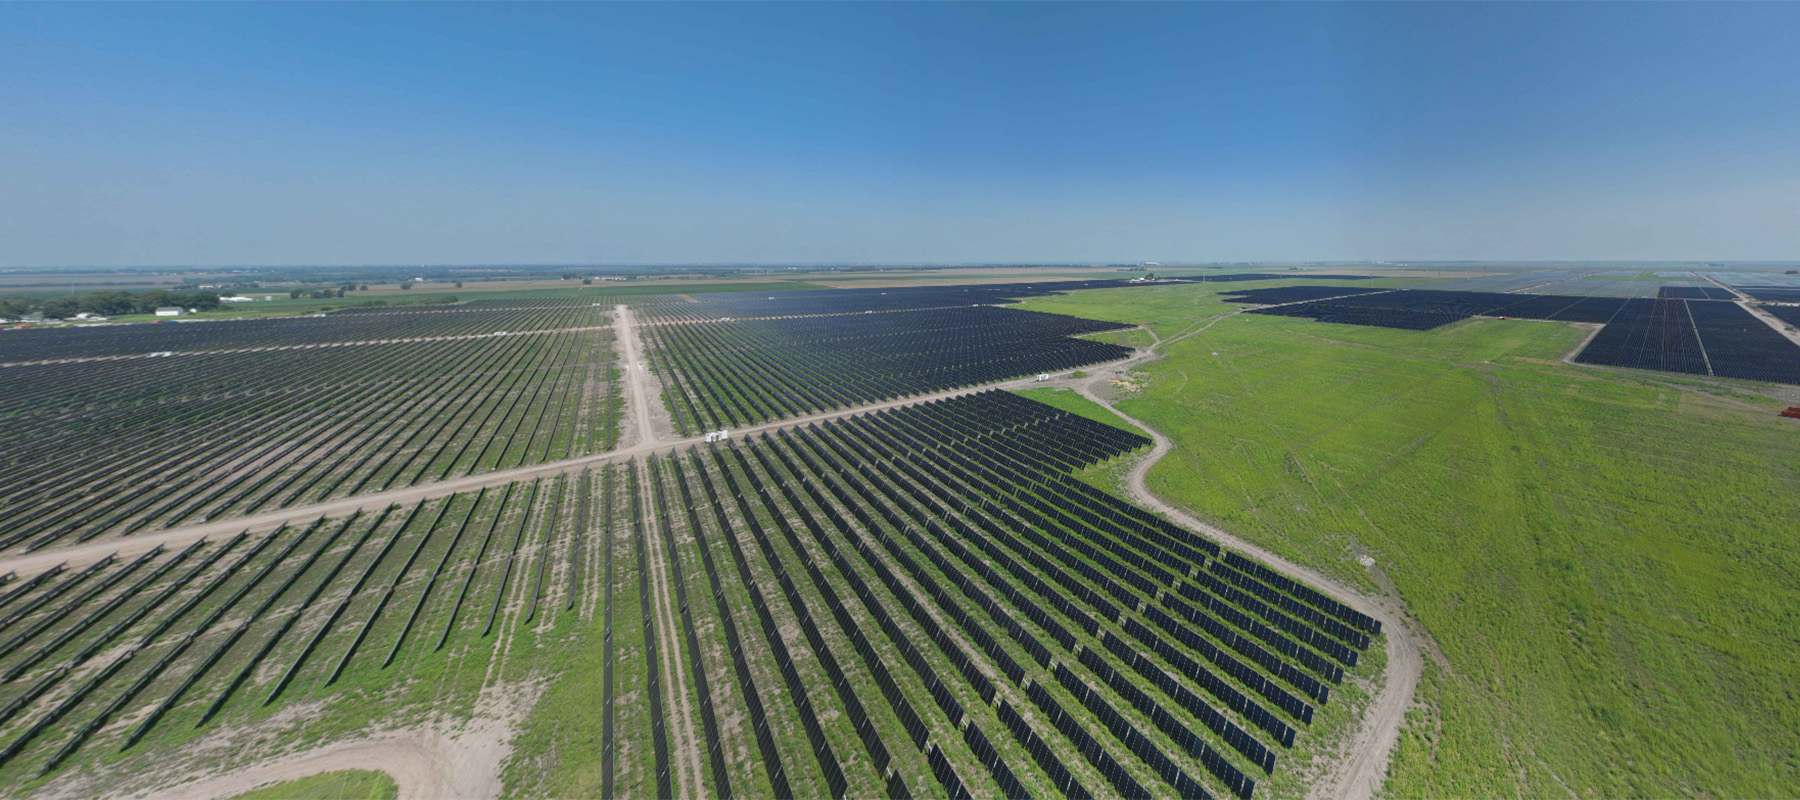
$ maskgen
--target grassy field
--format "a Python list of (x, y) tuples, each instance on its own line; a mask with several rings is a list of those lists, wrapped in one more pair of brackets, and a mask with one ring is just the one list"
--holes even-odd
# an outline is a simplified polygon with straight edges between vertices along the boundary
[(1137, 349), (1146, 348), (1154, 344), (1154, 338), (1148, 331), (1136, 329), (1113, 331), (1080, 337)]
[(1134, 428), (1103, 407), (1082, 397), (1070, 389), (1041, 388), (1015, 391), (1019, 395), (1054, 407), (1075, 414), (1126, 430), (1136, 432)]
[(392, 800), (398, 796), (398, 787), (390, 777), (381, 772), (364, 770), (348, 770), (317, 775), (281, 783), (238, 795), (231, 800)]
[[(1800, 714), (1793, 699), (1800, 674), (1792, 659), (1800, 596), (1800, 561), (1789, 543), (1800, 517), (1800, 426), (1777, 417), (1775, 400), (1670, 377), (1584, 370), (1555, 360), (1579, 343), (1584, 331), (1547, 322), (1475, 320), (1421, 333), (1247, 315), (1228, 318), (1170, 347), (1169, 358), (1143, 367), (1147, 388), (1120, 401), (1120, 408), (1171, 435), (1178, 447), (1149, 475), (1152, 490), (1239, 534), (1372, 591), (1389, 580), (1436, 643), (1386, 789), (1393, 796), (1793, 796), (1800, 788)], [(1232, 310), (1209, 297), (1213, 287), (1172, 287), (1033, 300), (1028, 308), (1145, 324), (1165, 338)], [(1364, 553), (1375, 559), (1379, 573), (1356, 564)]]

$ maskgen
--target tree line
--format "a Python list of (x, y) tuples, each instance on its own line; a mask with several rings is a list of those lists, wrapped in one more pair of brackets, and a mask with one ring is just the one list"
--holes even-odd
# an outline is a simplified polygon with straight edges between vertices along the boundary
[(21, 295), (0, 298), (0, 316), (19, 317), (35, 313), (51, 318), (70, 318), (82, 313), (109, 316), (153, 313), (156, 308), (170, 306), (206, 311), (218, 308), (221, 302), (219, 294), (209, 290), (177, 291), (153, 289), (141, 292), (105, 291), (45, 298)]

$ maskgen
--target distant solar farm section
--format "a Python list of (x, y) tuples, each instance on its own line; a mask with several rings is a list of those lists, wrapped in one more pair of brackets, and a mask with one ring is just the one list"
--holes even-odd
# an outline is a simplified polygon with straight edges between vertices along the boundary
[[(1477, 316), (1601, 324), (1601, 329), (1574, 359), (1580, 363), (1800, 385), (1800, 343), (1735, 301), (1740, 291), (1762, 301), (1800, 297), (1800, 287), (1739, 287), (1701, 281), (1586, 279), (1577, 271), (1470, 279), (1396, 291), (1308, 285), (1224, 292), (1225, 301), (1259, 305), (1249, 313), (1314, 319), (1323, 322), (1427, 331)], [(1765, 305), (1759, 308), (1791, 328), (1796, 321), (1795, 306)], [(1768, 282), (1790, 277), (1751, 272), (1750, 280)], [(1482, 286), (1506, 291), (1465, 291), (1452, 286)]]
[(69, 329), (39, 329), (7, 332), (0, 361), (12, 363), (59, 359), (133, 355), (161, 352), (180, 353), (229, 351), (306, 345), (329, 346), (343, 343), (466, 337), (607, 326), (612, 303), (597, 307), (594, 301), (509, 300), (478, 303), (432, 310), (356, 309), (311, 317), (232, 320), (201, 323), (166, 323), (158, 325), (88, 326)]
[(808, 317), (677, 323), (647, 326), (651, 355), (667, 382), (668, 404), (684, 431), (739, 426), (1116, 360), (1131, 355), (1131, 348), (1072, 337), (1130, 326), (1042, 313), (982, 306), (903, 311), (880, 314), (836, 314)]
[[(1292, 760), (1340, 688), (1368, 681), (1381, 625), (1323, 594), (1074, 477), (1078, 471), (1145, 451), (1148, 438), (990, 387), (1007, 379), (1117, 362), (1133, 350), (1083, 337), (1125, 325), (1003, 307), (1021, 296), (1141, 284), (1094, 282), (736, 295), (602, 295), (363, 310), (307, 318), (0, 332), (0, 550), (36, 568), (0, 576), (0, 784), (16, 795), (63, 776), (159, 774), (187, 745), (264, 730), (292, 714), (336, 724), (400, 710), (473, 704), (486, 679), (584, 629), (578, 710), (603, 718), (602, 735), (561, 745), (594, 767), (593, 795), (757, 797), (1251, 797)], [(659, 385), (678, 438), (621, 443), (631, 368)], [(1379, 291), (1331, 288), (1250, 295), (1307, 302)], [(645, 370), (619, 361), (621, 331), (641, 343)]]
[[(453, 314), (333, 317), (305, 329), (308, 341), (356, 336), (364, 321), (383, 318), (382, 336), (407, 340), (343, 347), (293, 347), (254, 353), (187, 351), (176, 357), (42, 363), (5, 368), (9, 389), (0, 395), (0, 451), (8, 454), (0, 481), (0, 547), (36, 548), (171, 526), (610, 450), (616, 439), (617, 390), (612, 379), (612, 332), (573, 315), (563, 319), (572, 326), (515, 336), (468, 336), (443, 340), (398, 334), (445, 331), (446, 317), (484, 331), (520, 321), (509, 311)], [(259, 325), (256, 321), (182, 324), (171, 338), (204, 346), (237, 346), (245, 341), (228, 332), (223, 341), (184, 331)], [(177, 347), (157, 326), (122, 326), (108, 330), (143, 329), (148, 348)], [(389, 327), (396, 320), (417, 320), (420, 328)], [(79, 336), (89, 331), (24, 331)], [(38, 351), (64, 349), (55, 342)]]

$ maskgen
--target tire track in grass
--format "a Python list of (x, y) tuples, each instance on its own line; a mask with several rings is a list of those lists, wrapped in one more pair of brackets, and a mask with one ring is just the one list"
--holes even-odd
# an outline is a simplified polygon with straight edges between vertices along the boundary
[[(690, 658), (702, 664), (702, 668), (695, 670), (693, 684), (698, 699), (714, 781), (708, 792), (700, 768), (699, 739), (694, 736), (691, 715), (684, 718), (685, 738), (682, 748), (684, 758), (689, 762), (694, 789), (690, 794), (726, 798), (731, 796), (730, 782), (722, 754), (718, 749), (719, 735), (710, 686), (703, 669), (702, 653), (685, 587), (687, 578), (681, 566), (668, 503), (664, 477), (656, 462), (651, 460), (655, 504), (658, 509), (658, 525), (670, 573), (665, 580), (666, 586), (673, 586), (675, 598), (679, 603), (682, 633)], [(677, 685), (686, 686), (686, 681), (679, 669), (682, 659), (672, 658), (668, 660), (677, 665)], [(671, 461), (671, 469), (678, 469), (679, 465)], [(683, 706), (687, 694), (683, 691)], [(666, 587), (665, 600), (669, 599)]]

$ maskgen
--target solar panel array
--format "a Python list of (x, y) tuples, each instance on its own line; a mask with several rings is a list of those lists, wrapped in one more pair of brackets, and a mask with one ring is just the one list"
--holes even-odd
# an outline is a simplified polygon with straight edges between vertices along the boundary
[(1664, 283), (1657, 297), (1661, 299), (1694, 299), (1732, 300), (1737, 297), (1733, 292), (1725, 288), (1711, 285), (1675, 286)]
[(1378, 276), (1369, 275), (1295, 272), (1271, 273), (1261, 272), (1214, 274), (1203, 273), (1199, 275), (1159, 278), (1157, 282), (1182, 283), (1203, 283), (1301, 279), (1314, 280), (1372, 280)]
[(1632, 300), (1575, 358), (1576, 362), (1773, 382), (1800, 384), (1800, 347), (1735, 303), (1674, 300)]
[(1294, 286), (1244, 290), (1234, 290), (1221, 293), (1221, 299), (1226, 302), (1260, 304), (1282, 304), (1380, 292), (1385, 290), (1367, 288), (1326, 286), (1301, 285)]
[(656, 365), (677, 424), (688, 430), (730, 428), (907, 396), (1102, 363), (1130, 356), (1131, 348), (1072, 337), (1129, 327), (1121, 324), (992, 306), (912, 310), (887, 313), (659, 324), (646, 326), (650, 358)]
[(1083, 289), (1119, 288), (1141, 285), (1120, 279), (1036, 282), (1029, 283), (841, 289), (774, 292), (740, 292), (693, 295), (693, 301), (646, 304), (642, 317), (649, 321), (744, 319), (792, 317), (858, 313), (870, 311), (895, 311), (1013, 303), (1021, 299)]
[(1312, 318), (1320, 321), (1419, 330), (1427, 330), (1475, 316), (1502, 316), (1574, 322), (1607, 322), (1626, 301), (1619, 298), (1609, 298), (1407, 289), (1254, 310), (1249, 313)]
[(1510, 292), (1556, 282), (1577, 279), (1589, 274), (1592, 270), (1557, 270), (1495, 275), (1422, 284), (1410, 288), (1416, 289), (1482, 292)]
[(38, 547), (270, 510), (293, 504), (606, 451), (616, 444), (618, 384), (609, 379), (613, 356), (610, 328), (580, 328), (527, 335), (365, 344), (350, 348), (293, 348), (249, 354), (203, 353), (170, 357), (36, 364), (0, 367), (0, 453), (0, 547)]
[(358, 342), (490, 335), (497, 331), (519, 333), (609, 325), (607, 311), (587, 305), (534, 304), (488, 308), (445, 307), (303, 317), (85, 326), (0, 331), (0, 363), (170, 352), (178, 354), (287, 346), (327, 345)]
[(1800, 274), (1753, 271), (1715, 271), (1709, 270), (1704, 273), (1710, 278), (1728, 286), (1742, 287), (1800, 288)]
[(1712, 375), (1723, 377), (1800, 385), (1800, 346), (1737, 304), (1692, 302), (1686, 304), (1703, 346)]
[[(1783, 383), (1800, 384), (1800, 347), (1735, 303), (1700, 299), (1592, 297), (1422, 290), (1397, 290), (1255, 309), (1249, 313), (1309, 318), (1319, 321), (1425, 331), (1474, 316), (1486, 316), (1605, 324), (1575, 361), (1585, 363)], [(1716, 287), (1693, 287), (1684, 292), (1698, 294), (1729, 293)], [(1789, 320), (1799, 316), (1772, 306), (1766, 308)], [(1285, 295), (1252, 293), (1247, 296), (1280, 298)]]
[(1733, 287), (1758, 300), (1782, 303), (1800, 303), (1800, 288), (1752, 286), (1744, 287)]
[(1597, 297), (1640, 298), (1652, 298), (1657, 296), (1663, 283), (1656, 281), (1589, 279), (1574, 279), (1526, 289), (1524, 291), (1533, 293)]
[(1784, 322), (1790, 326), (1800, 326), (1800, 306), (1764, 306), (1763, 309)]

